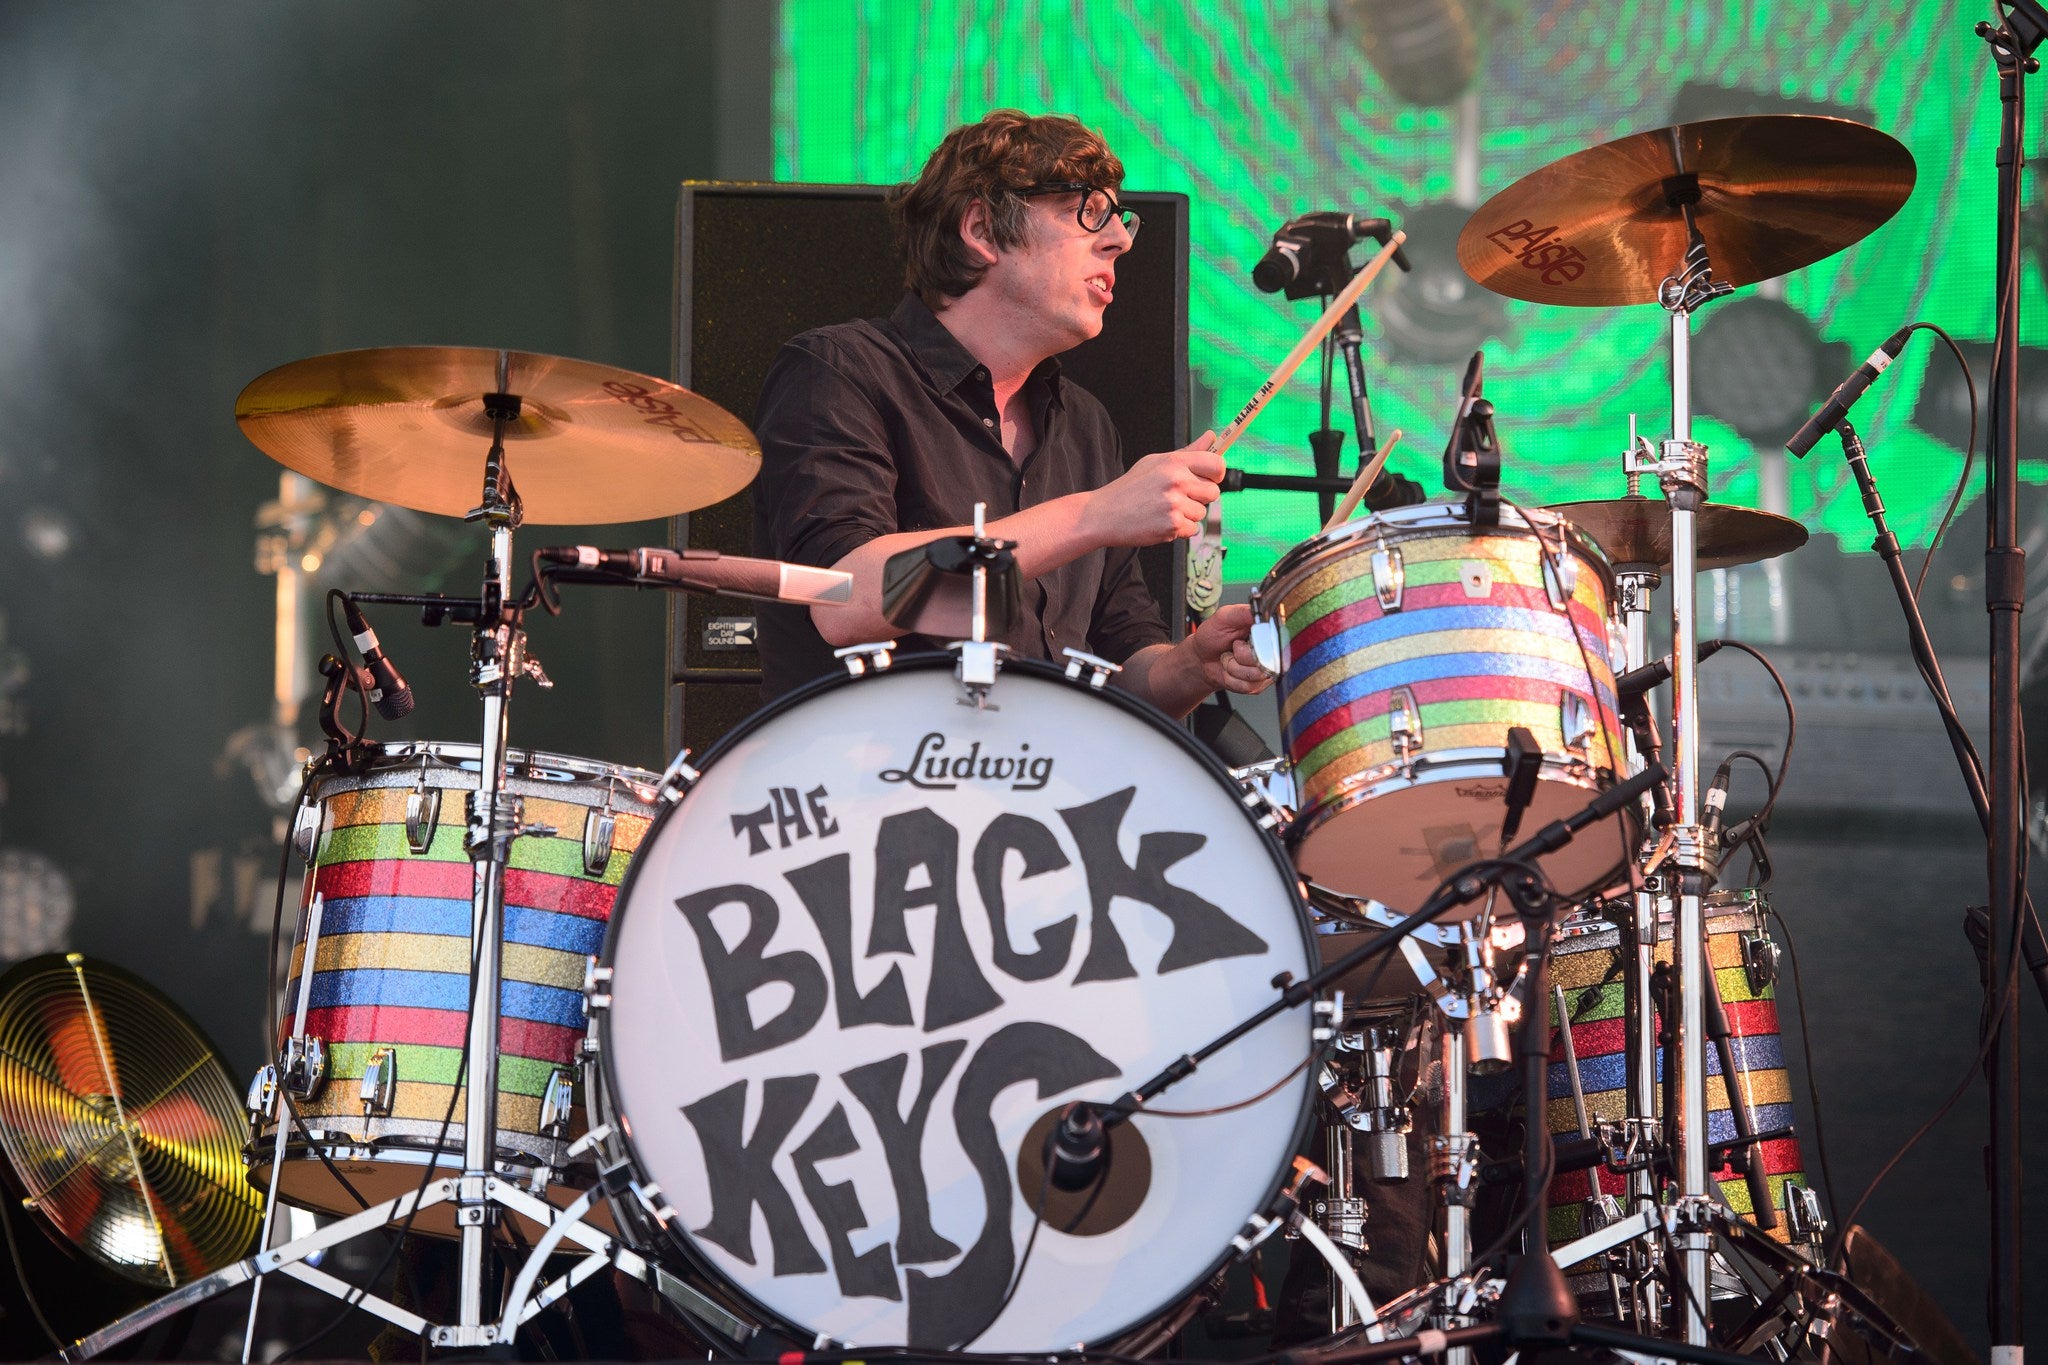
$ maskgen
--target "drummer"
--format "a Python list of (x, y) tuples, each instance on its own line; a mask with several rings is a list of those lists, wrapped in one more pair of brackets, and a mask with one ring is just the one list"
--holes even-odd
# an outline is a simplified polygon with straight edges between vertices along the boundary
[(906, 293), (890, 317), (817, 328), (784, 344), (766, 379), (754, 424), (764, 456), (753, 500), (755, 553), (853, 574), (851, 603), (808, 608), (763, 605), (759, 644), (768, 696), (837, 669), (833, 648), (898, 638), (907, 649), (936, 649), (967, 634), (966, 618), (920, 622), (931, 634), (909, 635), (882, 616), (882, 568), (892, 556), (939, 537), (970, 534), (975, 503), (987, 504), (987, 534), (1014, 542), (1024, 589), (1018, 618), (998, 637), (1018, 658), (1057, 659), (1074, 647), (1123, 665), (1115, 684), (1178, 717), (1218, 690), (1256, 694), (1271, 683), (1248, 646), (1249, 608), (1229, 605), (1175, 643), (1138, 567), (1137, 549), (1195, 535), (1225, 469), (1208, 432), (1188, 447), (1148, 455), (1125, 470), (1118, 436), (1101, 402), (1062, 375), (1058, 356), (1101, 332), (1120, 256), (1132, 248), (1140, 220), (1117, 201), (1124, 168), (1102, 139), (1072, 118), (998, 110), (947, 135), (914, 182), (890, 193), (904, 255)]

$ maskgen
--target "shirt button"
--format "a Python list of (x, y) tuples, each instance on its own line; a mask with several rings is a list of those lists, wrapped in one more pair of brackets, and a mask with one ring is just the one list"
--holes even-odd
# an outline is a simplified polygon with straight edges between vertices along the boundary
[(988, 376), (985, 369), (977, 369), (974, 376), (978, 379), (986, 380)]
[(995, 423), (992, 419), (983, 418), (984, 427), (994, 427)]

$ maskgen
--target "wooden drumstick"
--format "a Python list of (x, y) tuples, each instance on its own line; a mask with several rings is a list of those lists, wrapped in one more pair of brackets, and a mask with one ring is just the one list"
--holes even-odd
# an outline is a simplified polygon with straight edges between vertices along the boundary
[(1402, 429), (1396, 429), (1386, 443), (1362, 469), (1321, 530), (1327, 533), (1349, 518), (1366, 492), (1383, 468), (1389, 455), (1402, 438)]
[(1327, 308), (1216, 440), (1210, 449), (1220, 454), (1232, 446), (1271, 398), (1352, 306), (1405, 240), (1405, 232), (1395, 231), (1388, 242), (1335, 297)]

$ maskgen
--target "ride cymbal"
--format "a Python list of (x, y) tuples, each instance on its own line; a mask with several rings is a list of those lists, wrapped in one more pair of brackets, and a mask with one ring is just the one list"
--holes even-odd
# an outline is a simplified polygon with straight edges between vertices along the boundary
[[(1671, 563), (1671, 508), (1664, 500), (1635, 496), (1615, 499), (1552, 504), (1547, 509), (1560, 514), (1599, 545), (1614, 565), (1649, 564), (1668, 570)], [(1721, 569), (1773, 558), (1799, 548), (1808, 538), (1806, 527), (1788, 517), (1742, 506), (1708, 503), (1695, 516), (1697, 565), (1700, 570)]]
[(660, 518), (708, 506), (744, 489), (759, 471), (759, 447), (745, 424), (709, 400), (666, 381), (591, 362), (489, 348), (391, 347), (335, 353), (289, 363), (256, 378), (238, 396), (235, 415), (246, 437), (273, 459), (332, 488), (416, 510), (460, 517), (479, 505), (494, 422), (485, 409), (485, 394), (510, 394), (518, 399), (518, 415), (505, 423), (506, 466), (530, 524), (594, 524)]
[(1679, 273), (1689, 243), (1685, 207), (1689, 203), (1716, 281), (1737, 287), (1780, 276), (1832, 255), (1885, 223), (1906, 200), (1916, 180), (1913, 157), (1901, 143), (1879, 130), (1846, 119), (1801, 115), (1759, 115), (1709, 120), (1644, 132), (1581, 150), (1524, 175), (1476, 209), (1458, 238), (1457, 260), (1471, 277), (1497, 294), (1542, 303), (1602, 307), (1658, 301), (1662, 281)]

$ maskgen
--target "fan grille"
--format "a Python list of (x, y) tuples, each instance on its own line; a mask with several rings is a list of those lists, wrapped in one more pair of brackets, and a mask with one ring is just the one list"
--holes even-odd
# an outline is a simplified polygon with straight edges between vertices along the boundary
[(248, 1253), (260, 1222), (260, 1196), (244, 1180), (240, 1146), (248, 1124), (242, 1103), (213, 1050), (194, 1024), (160, 992), (123, 970), (70, 953), (29, 959), (0, 977), (0, 1147), (32, 1206), (60, 1236), (118, 1274), (154, 1287), (171, 1288), (202, 1276)]

